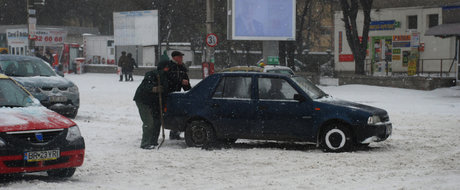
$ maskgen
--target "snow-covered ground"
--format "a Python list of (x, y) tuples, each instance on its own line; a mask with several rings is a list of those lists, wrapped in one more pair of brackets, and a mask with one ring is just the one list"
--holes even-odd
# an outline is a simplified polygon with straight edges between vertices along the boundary
[[(239, 141), (232, 148), (208, 151), (197, 148), (187, 148), (184, 141), (166, 139), (165, 144), (158, 150), (144, 150), (139, 148), (141, 135), (141, 121), (132, 97), (143, 76), (134, 76), (135, 82), (118, 82), (118, 76), (113, 74), (93, 74), (73, 75), (65, 76), (79, 85), (81, 97), (81, 106), (76, 120), (86, 141), (86, 153), (84, 165), (78, 169), (73, 177), (67, 180), (49, 180), (44, 173), (28, 175), (23, 179), (0, 183), (0, 189), (156, 189), (311, 189), (460, 189), (460, 87), (455, 87), (425, 91), (358, 85), (320, 87), (326, 92), (337, 98), (354, 101), (386, 109), (389, 113), (394, 129), (393, 134), (387, 141), (371, 144), (371, 149), (345, 153), (325, 153), (311, 145), (286, 144), (258, 141)], [(191, 84), (196, 84), (199, 80), (193, 80)]]

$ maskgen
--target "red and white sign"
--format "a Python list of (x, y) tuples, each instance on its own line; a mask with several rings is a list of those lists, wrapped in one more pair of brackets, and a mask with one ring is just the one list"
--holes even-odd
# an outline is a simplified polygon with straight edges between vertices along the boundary
[(354, 57), (353, 54), (340, 54), (339, 57), (339, 62), (352, 62), (354, 61)]
[(37, 46), (49, 46), (62, 45), (64, 42), (67, 36), (67, 31), (63, 30), (55, 29), (39, 29), (41, 30), (37, 30), (35, 34), (36, 35), (35, 44)]
[(216, 36), (214, 33), (211, 33), (207, 35), (206, 39), (206, 43), (209, 47), (213, 47), (217, 46), (218, 42), (217, 34)]

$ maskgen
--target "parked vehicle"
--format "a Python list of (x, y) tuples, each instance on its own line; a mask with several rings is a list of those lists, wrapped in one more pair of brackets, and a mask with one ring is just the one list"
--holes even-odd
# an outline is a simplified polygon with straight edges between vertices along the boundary
[(280, 74), (275, 74), (251, 72), (224, 72), (212, 75), (204, 79), (188, 92), (174, 93), (170, 94), (167, 100), (167, 111), (165, 115), (165, 129), (185, 131), (185, 138), (187, 146), (196, 147), (221, 142), (234, 142), (238, 139), (254, 139), (307, 142), (314, 143), (325, 151), (336, 152), (348, 151), (356, 146), (367, 145), (372, 142), (384, 141), (392, 134), (392, 125), (385, 110), (356, 103), (335, 99), (325, 93), (311, 82), (303, 77)]
[(0, 72), (11, 77), (27, 89), (33, 96), (39, 100), (42, 105), (50, 109), (70, 118), (75, 118), (78, 112), (80, 103), (78, 87), (71, 81), (57, 74), (48, 63), (37, 57), (13, 55), (0, 55)]
[(74, 173), (77, 167), (82, 165), (84, 160), (85, 147), (84, 140), (80, 133), (78, 126), (71, 120), (59, 114), (40, 105), (40, 102), (15, 81), (5, 75), (0, 74), (0, 174), (8, 174), (47, 171), (48, 175), (54, 177), (71, 177)]

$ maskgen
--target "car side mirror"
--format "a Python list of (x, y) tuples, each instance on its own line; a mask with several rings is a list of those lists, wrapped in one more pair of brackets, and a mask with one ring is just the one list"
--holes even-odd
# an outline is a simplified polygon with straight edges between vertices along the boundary
[(306, 98), (303, 96), (299, 94), (295, 94), (294, 96), (294, 100), (296, 100), (300, 102), (302, 102), (306, 101)]

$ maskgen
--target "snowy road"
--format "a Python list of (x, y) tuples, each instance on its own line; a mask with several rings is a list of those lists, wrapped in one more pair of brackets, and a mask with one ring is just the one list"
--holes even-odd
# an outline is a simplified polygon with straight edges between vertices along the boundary
[(118, 76), (111, 74), (66, 75), (80, 87), (81, 107), (76, 120), (86, 141), (86, 155), (84, 165), (78, 169), (71, 179), (60, 181), (50, 180), (42, 173), (27, 175), (25, 179), (0, 183), (0, 189), (166, 189), (339, 189), (459, 189), (460, 182), (460, 87), (423, 91), (359, 85), (350, 85), (335, 87), (320, 87), (325, 91), (335, 97), (384, 108), (388, 111), (394, 128), (393, 134), (387, 141), (371, 144), (372, 149), (346, 153), (324, 153), (312, 146), (254, 141), (239, 141), (232, 148), (208, 151), (197, 148), (186, 148), (185, 142), (167, 139), (161, 150), (144, 150), (139, 148), (141, 133), (141, 122), (132, 98), (142, 76), (135, 76), (135, 82), (118, 82)]

